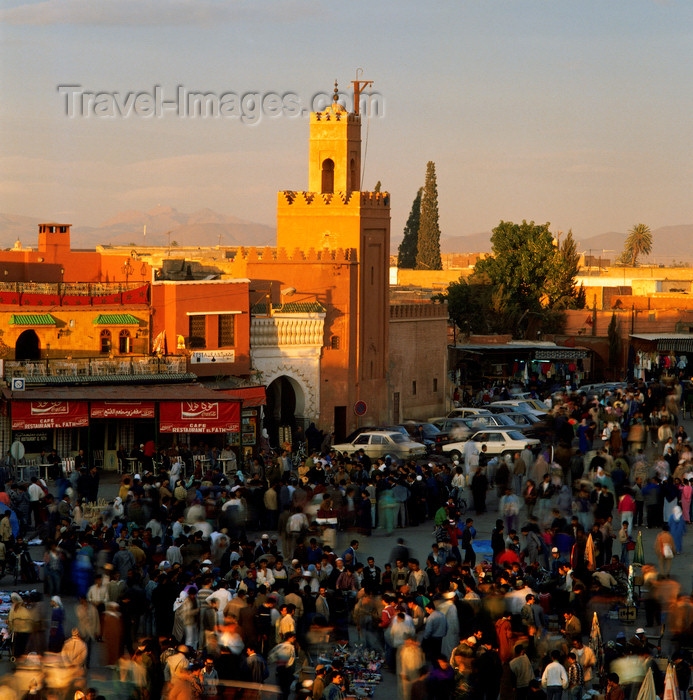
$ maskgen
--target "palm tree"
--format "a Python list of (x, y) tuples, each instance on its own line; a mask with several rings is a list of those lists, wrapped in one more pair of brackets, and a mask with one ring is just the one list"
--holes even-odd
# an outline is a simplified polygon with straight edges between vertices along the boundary
[(630, 262), (633, 267), (637, 266), (638, 257), (642, 255), (650, 255), (652, 248), (652, 234), (649, 227), (646, 224), (638, 223), (630, 230), (625, 243), (624, 258), (630, 258)]

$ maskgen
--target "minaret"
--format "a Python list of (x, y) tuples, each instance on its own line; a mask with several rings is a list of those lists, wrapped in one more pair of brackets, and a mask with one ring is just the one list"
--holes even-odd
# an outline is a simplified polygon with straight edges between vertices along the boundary
[(330, 194), (337, 192), (349, 193), (360, 190), (361, 154), (361, 117), (355, 113), (348, 113), (343, 106), (339, 104), (338, 86), (335, 80), (333, 102), (323, 111), (310, 114), (309, 164), (309, 191)]
[[(358, 109), (359, 91), (371, 81), (355, 80), (354, 85), (354, 112), (348, 112), (339, 102), (336, 81), (332, 103), (324, 110), (310, 115), (308, 191), (283, 191), (278, 194), (277, 221), (277, 248), (291, 252), (297, 249), (320, 256), (323, 261), (329, 261), (339, 249), (355, 266), (355, 284), (349, 284), (349, 304), (325, 318), (326, 333), (337, 333), (330, 328), (341, 328), (338, 334), (348, 342), (343, 359), (347, 369), (342, 386), (331, 385), (330, 393), (321, 392), (322, 415), (331, 415), (331, 404), (347, 404), (350, 411), (356, 399), (368, 401), (369, 420), (385, 422), (387, 418), (387, 393), (389, 301), (390, 198), (388, 193), (362, 191), (361, 118)], [(333, 362), (329, 357), (324, 356), (323, 362)], [(333, 292), (325, 290), (326, 299)]]

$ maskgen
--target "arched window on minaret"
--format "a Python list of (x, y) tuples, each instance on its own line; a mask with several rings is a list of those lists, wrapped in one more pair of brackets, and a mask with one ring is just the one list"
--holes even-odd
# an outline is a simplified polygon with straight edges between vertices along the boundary
[(334, 164), (333, 160), (328, 158), (322, 162), (322, 193), (328, 193), (332, 194), (334, 191)]

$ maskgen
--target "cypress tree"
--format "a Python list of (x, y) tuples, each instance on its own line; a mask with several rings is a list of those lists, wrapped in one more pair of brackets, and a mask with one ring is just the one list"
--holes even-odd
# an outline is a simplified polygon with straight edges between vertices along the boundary
[(435, 165), (433, 161), (428, 161), (426, 175), (421, 202), (421, 210), (417, 246), (416, 269), (441, 270), (442, 266), (440, 251), (440, 234), (438, 208), (438, 198)]
[(414, 269), (416, 265), (417, 255), (419, 225), (420, 221), (421, 203), (423, 189), (420, 187), (413, 202), (409, 217), (405, 226), (403, 239), (399, 246), (398, 253), (398, 268)]

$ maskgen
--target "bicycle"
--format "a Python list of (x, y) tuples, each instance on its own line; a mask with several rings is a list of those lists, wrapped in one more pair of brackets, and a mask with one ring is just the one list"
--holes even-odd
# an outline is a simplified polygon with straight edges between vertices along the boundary
[(297, 449), (293, 452), (291, 457), (293, 468), (297, 469), (300, 464), (308, 457), (305, 447), (305, 443), (302, 442), (298, 444)]

